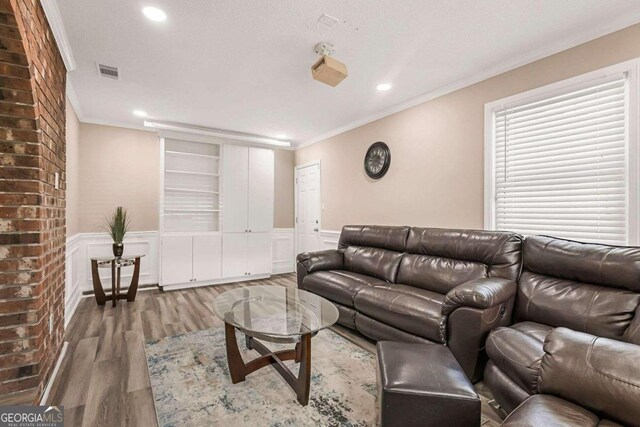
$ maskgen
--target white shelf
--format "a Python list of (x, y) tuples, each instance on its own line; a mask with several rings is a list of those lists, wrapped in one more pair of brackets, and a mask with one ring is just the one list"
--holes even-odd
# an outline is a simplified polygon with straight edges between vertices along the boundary
[(193, 153), (192, 153), (185, 152), (168, 150), (164, 152), (167, 154), (174, 155), (187, 156), (196, 157), (200, 157), (214, 159), (219, 159), (220, 157), (218, 156), (205, 154)]
[(191, 175), (210, 176), (214, 176), (216, 177), (220, 175), (216, 173), (196, 172), (191, 171), (171, 170), (165, 170), (166, 173), (180, 174)]
[(165, 187), (165, 190), (168, 191), (185, 192), (192, 193), (213, 194), (219, 194), (219, 192), (217, 191), (201, 190), (197, 189), (181, 188), (169, 187)]

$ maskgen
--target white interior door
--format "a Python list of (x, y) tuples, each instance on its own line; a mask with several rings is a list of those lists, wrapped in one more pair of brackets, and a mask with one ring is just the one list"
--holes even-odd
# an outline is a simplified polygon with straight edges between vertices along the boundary
[(318, 250), (319, 245), (318, 238), (320, 225), (321, 205), (320, 176), (320, 164), (316, 163), (300, 168), (296, 168), (296, 243), (297, 253)]
[(266, 274), (270, 274), (272, 269), (272, 258), (271, 254), (272, 244), (272, 238), (271, 233), (256, 233), (252, 232), (248, 234), (248, 246), (247, 250), (248, 266), (248, 271), (251, 275)]
[(220, 235), (201, 235), (193, 237), (193, 278), (198, 281), (218, 279), (222, 277), (222, 243)]
[(163, 236), (161, 240), (161, 280), (163, 286), (182, 283), (188, 283), (192, 278), (192, 236), (187, 235), (185, 236)]
[(274, 154), (273, 150), (261, 148), (249, 148), (249, 155), (248, 205), (248, 229), (252, 232), (269, 232), (273, 230), (274, 202)]
[(223, 215), (223, 230), (225, 233), (232, 232), (245, 232), (248, 228), (248, 181), (249, 177), (248, 170), (249, 149), (245, 146), (225, 145), (223, 155), (224, 157), (222, 165), (223, 173), (223, 201), (222, 205)]
[(223, 245), (222, 268), (223, 277), (228, 278), (245, 276), (248, 271), (247, 256), (247, 237), (249, 233), (234, 233), (226, 234), (223, 235)]

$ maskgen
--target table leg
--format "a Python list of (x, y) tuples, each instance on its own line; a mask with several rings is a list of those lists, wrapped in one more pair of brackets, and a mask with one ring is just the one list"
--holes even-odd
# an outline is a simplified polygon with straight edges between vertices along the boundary
[[(311, 363), (311, 334), (303, 334), (300, 343), (300, 365), (296, 388), (297, 399), (300, 404), (304, 406), (308, 404), (310, 389)], [(296, 354), (298, 349), (296, 347)]]
[(245, 365), (242, 359), (238, 346), (235, 334), (235, 327), (225, 322), (225, 337), (227, 357), (230, 374), (233, 384), (244, 381), (245, 379)]
[(140, 264), (141, 260), (139, 257), (135, 259), (134, 270), (133, 274), (129, 288), (127, 292), (127, 301), (130, 302), (135, 301), (138, 286), (140, 269)]
[(117, 299), (116, 292), (116, 274), (115, 269), (116, 271), (115, 264), (115, 260), (111, 260), (111, 271), (112, 291), (112, 296), (111, 294), (112, 302), (112, 306), (115, 307), (116, 305), (116, 297)]
[(95, 298), (98, 305), (105, 305), (106, 301), (106, 296), (102, 287), (99, 274), (98, 264), (98, 260), (91, 260), (92, 278), (93, 287), (94, 293)]

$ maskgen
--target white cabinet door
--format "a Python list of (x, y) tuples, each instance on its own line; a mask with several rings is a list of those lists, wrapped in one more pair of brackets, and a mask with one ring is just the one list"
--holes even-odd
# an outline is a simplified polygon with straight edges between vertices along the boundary
[(225, 145), (223, 155), (223, 200), (222, 204), (223, 216), (223, 230), (225, 233), (230, 232), (244, 232), (248, 229), (247, 224), (248, 186), (249, 175), (248, 171), (249, 159), (249, 147), (230, 145)]
[(222, 243), (220, 235), (202, 235), (193, 237), (193, 279), (196, 281), (219, 279), (222, 275), (222, 264), (221, 260), (222, 250)]
[(161, 278), (163, 286), (181, 283), (188, 283), (192, 278), (192, 236), (163, 236), (161, 240)]
[(248, 272), (247, 263), (247, 235), (250, 233), (225, 233), (223, 236), (223, 244), (222, 269), (223, 277), (227, 278), (244, 276)]
[(272, 269), (272, 257), (271, 253), (272, 245), (272, 233), (252, 233), (254, 232), (248, 234), (248, 244), (246, 253), (248, 265), (248, 271), (251, 275), (266, 274), (270, 274)]
[(249, 148), (249, 153), (248, 208), (248, 228), (253, 232), (270, 232), (273, 228), (274, 202), (274, 153), (272, 149), (256, 148)]

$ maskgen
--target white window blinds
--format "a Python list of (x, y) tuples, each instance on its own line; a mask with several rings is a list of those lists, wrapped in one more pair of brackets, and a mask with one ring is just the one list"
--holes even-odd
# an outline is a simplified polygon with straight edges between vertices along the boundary
[(494, 180), (495, 184), (494, 227), (500, 230), (511, 230), (524, 234), (545, 234), (579, 240), (617, 244), (627, 244), (627, 133), (628, 107), (626, 75), (620, 74), (556, 93), (545, 98), (503, 106), (494, 110)]

